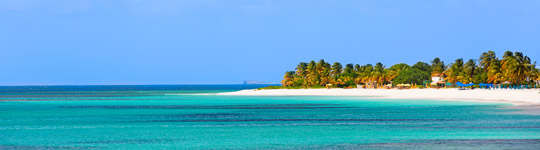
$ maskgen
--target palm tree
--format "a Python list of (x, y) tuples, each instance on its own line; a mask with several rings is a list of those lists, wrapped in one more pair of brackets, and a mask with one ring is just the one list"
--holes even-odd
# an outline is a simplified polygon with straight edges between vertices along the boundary
[(342, 72), (342, 67), (341, 63), (337, 62), (336, 62), (331, 66), (332, 68), (332, 69), (330, 73), (333, 78), (334, 82), (337, 82)]
[(372, 73), (371, 81), (377, 82), (377, 85), (382, 85), (384, 83), (385, 79), (385, 75), (386, 75), (384, 71), (385, 70), (385, 66), (380, 62), (379, 62), (375, 65), (374, 70)]
[(494, 52), (490, 50), (491, 51), (485, 52), (483, 52), (478, 60), (479, 60), (479, 66), (482, 67), (483, 71), (487, 71), (489, 66), (492, 61), (492, 60), (496, 59), (496, 55), (495, 52)]
[(306, 79), (307, 74), (308, 76), (308, 67), (307, 69), (308, 64), (304, 62), (301, 62), (297, 65), (296, 70), (296, 75), (297, 75), (299, 79), (295, 79), (297, 80), (301, 80), (302, 84), (305, 86), (307, 86)]
[(466, 64), (465, 62), (464, 68), (464, 72), (466, 75), (466, 80), (467, 78), (466, 82), (472, 82), (473, 76), (475, 75), (476, 71), (476, 63), (473, 59), (469, 59), (467, 62)]
[(540, 81), (540, 69), (535, 69), (534, 74), (534, 76), (537, 78), (534, 80), (539, 81)]
[(371, 64), (367, 64), (363, 66), (360, 67), (362, 68), (362, 72), (361, 72), (359, 77), (358, 77), (360, 81), (361, 82), (365, 84), (369, 83), (367, 82), (371, 83), (371, 76), (374, 69), (372, 65)]
[(360, 65), (359, 64), (355, 64), (354, 67), (355, 72), (357, 73), (361, 72), (361, 68), (362, 69)]
[(385, 70), (387, 76), (386, 80), (388, 81), (392, 81), (401, 71), (407, 70), (411, 68), (410, 66), (404, 63), (399, 63), (401, 64), (396, 64)]
[(316, 64), (317, 68), (316, 66), (317, 69), (316, 69), (318, 73), (321, 73), (324, 69), (326, 66), (326, 61), (325, 63), (324, 59), (320, 59), (318, 63)]
[(320, 85), (323, 86), (328, 85), (326, 84), (330, 83), (331, 79), (330, 72), (330, 68), (328, 67), (324, 67), (324, 68), (320, 75), (321, 75), (320, 78), (321, 78), (320, 81)]
[(536, 62), (534, 62), (534, 63), (530, 65), (530, 70), (529, 68), (530, 72), (528, 78), (527, 77), (528, 81), (527, 79), (529, 85), (530, 85), (530, 81), (533, 80), (540, 80), (540, 70), (536, 68)]
[(328, 63), (323, 60), (325, 59), (321, 59), (317, 64), (316, 67), (317, 72), (319, 75), (319, 85), (324, 86), (329, 83), (330, 79), (330, 74), (329, 70), (330, 68)]
[(295, 74), (295, 71), (287, 71), (284, 76), (284, 78), (281, 83), (282, 83), (282, 86), (292, 86), (294, 82), (293, 82)]
[(505, 81), (505, 79), (502, 73), (501, 69), (501, 65), (500, 60), (499, 61), (496, 57), (495, 59), (491, 60), (490, 65), (487, 70), (487, 74), (488, 78), (487, 80), (489, 84), (490, 83), (497, 84)]
[(455, 83), (462, 80), (463, 76), (463, 59), (461, 58), (457, 59), (456, 58), (455, 62), (449, 65), (448, 76), (449, 83), (450, 82), (455, 84)]
[(359, 64), (355, 64), (354, 67), (354, 74), (355, 78), (353, 79), (357, 85), (361, 83), (361, 77), (362, 69), (363, 69)]
[(296, 74), (304, 78), (307, 74), (307, 63), (303, 62), (301, 62), (297, 65), (296, 70)]
[(354, 73), (354, 65), (352, 64), (346, 64), (345, 68), (343, 69), (343, 73), (350, 74)]
[(317, 66), (315, 61), (311, 60), (307, 67), (307, 73), (306, 82), (308, 82), (304, 85), (309, 86), (315, 85), (315, 84), (318, 79), (318, 75), (316, 69)]
[(456, 59), (455, 62), (446, 66), (440, 58), (436, 58), (431, 61), (431, 65), (423, 62), (419, 62), (412, 66), (403, 63), (397, 64), (387, 69), (380, 61), (374, 66), (370, 64), (362, 65), (347, 64), (344, 69), (340, 62), (330, 64), (322, 59), (317, 62), (312, 60), (309, 63), (301, 62), (297, 65), (295, 71), (290, 71), (286, 72), (281, 83), (285, 86), (302, 86), (306, 87), (313, 86), (323, 86), (329, 83), (333, 83), (339, 86), (354, 86), (354, 84), (365, 84), (374, 85), (375, 82), (379, 86), (392, 81), (404, 70), (413, 69), (417, 69), (424, 72), (430, 72), (434, 75), (439, 75), (447, 77), (448, 81), (452, 83), (461, 82), (486, 82), (496, 84), (506, 81), (510, 81), (517, 84), (521, 84), (526, 83), (530, 84), (534, 80), (540, 80), (540, 71), (536, 66), (536, 62), (532, 63), (529, 57), (520, 52), (513, 52), (507, 51), (503, 54), (502, 59), (496, 59), (494, 51), (489, 51), (481, 54), (477, 65), (475, 60), (469, 59), (465, 64), (462, 58)]
[(513, 57), (513, 53), (510, 51), (505, 51), (505, 53), (503, 55), (503, 59), (507, 57)]
[(529, 75), (531, 67), (530, 58), (527, 56), (522, 56), (524, 55), (520, 52), (514, 52), (514, 55), (504, 55), (506, 56), (501, 62), (502, 66), (503, 74), (511, 79), (513, 83), (522, 84), (522, 82), (526, 80)]
[(441, 59), (437, 57), (435, 58), (431, 61), (432, 65), (431, 64), (432, 70), (432, 76), (437, 76), (442, 75), (445, 70), (445, 66), (444, 62), (440, 60)]
[(353, 64), (346, 64), (345, 68), (344, 68), (342, 73), (341, 74), (339, 78), (344, 83), (341, 83), (346, 85), (344, 86), (353, 86), (353, 83), (355, 83), (355, 79), (356, 75)]

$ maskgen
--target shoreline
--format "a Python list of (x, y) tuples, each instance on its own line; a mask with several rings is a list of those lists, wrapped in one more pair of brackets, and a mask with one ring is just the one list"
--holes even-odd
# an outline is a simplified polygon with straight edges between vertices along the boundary
[(495, 102), (510, 103), (516, 106), (527, 105), (540, 106), (540, 89), (511, 90), (505, 89), (490, 90), (482, 89), (469, 90), (447, 89), (407, 89), (403, 90), (393, 89), (340, 89), (336, 88), (334, 89), (272, 89), (258, 90), (254, 89), (250, 90), (244, 90), (232, 92), (217, 93), (217, 95), (251, 96), (359, 96), (370, 97), (378, 99), (412, 99), (435, 100), (471, 101), (480, 102)]

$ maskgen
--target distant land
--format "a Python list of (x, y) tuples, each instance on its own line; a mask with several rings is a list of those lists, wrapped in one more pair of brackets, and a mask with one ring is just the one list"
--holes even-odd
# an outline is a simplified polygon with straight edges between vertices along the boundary
[(244, 83), (242, 84), (279, 84), (277, 83), (265, 82), (255, 81), (247, 80), (242, 82)]

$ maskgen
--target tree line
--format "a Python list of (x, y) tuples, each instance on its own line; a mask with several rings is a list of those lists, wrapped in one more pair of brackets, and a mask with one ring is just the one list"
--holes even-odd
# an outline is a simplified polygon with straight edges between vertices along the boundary
[(514, 52), (506, 51), (501, 58), (496, 57), (495, 52), (489, 51), (481, 54), (478, 60), (470, 59), (465, 62), (462, 58), (458, 58), (454, 62), (447, 65), (438, 57), (433, 59), (430, 64), (421, 61), (411, 66), (404, 63), (399, 63), (387, 68), (386, 66), (379, 62), (374, 65), (370, 64), (363, 65), (355, 64), (347, 64), (343, 67), (341, 63), (337, 62), (331, 64), (322, 59), (317, 62), (313, 60), (308, 63), (304, 62), (300, 62), (294, 71), (287, 71), (282, 82), (282, 86), (293, 87), (307, 87), (326, 86), (330, 84), (336, 87), (355, 87), (359, 85), (382, 86), (388, 84), (402, 84), (413, 83), (421, 85), (423, 81), (430, 81), (432, 76), (444, 77), (445, 81), (455, 84), (456, 82), (469, 83), (488, 83), (499, 84), (503, 82), (510, 82), (513, 84), (531, 84), (536, 80), (540, 80), (540, 70), (536, 68), (536, 62), (532, 63), (529, 57), (520, 52)]

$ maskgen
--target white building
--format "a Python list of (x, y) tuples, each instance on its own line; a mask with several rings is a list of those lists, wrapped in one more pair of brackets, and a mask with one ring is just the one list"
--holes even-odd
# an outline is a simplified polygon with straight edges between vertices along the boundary
[(431, 80), (434, 82), (444, 81), (443, 77), (436, 76), (432, 76)]
[(444, 83), (444, 77), (442, 75), (438, 74), (439, 75), (432, 75), (431, 80), (432, 80), (431, 85), (445, 84)]

